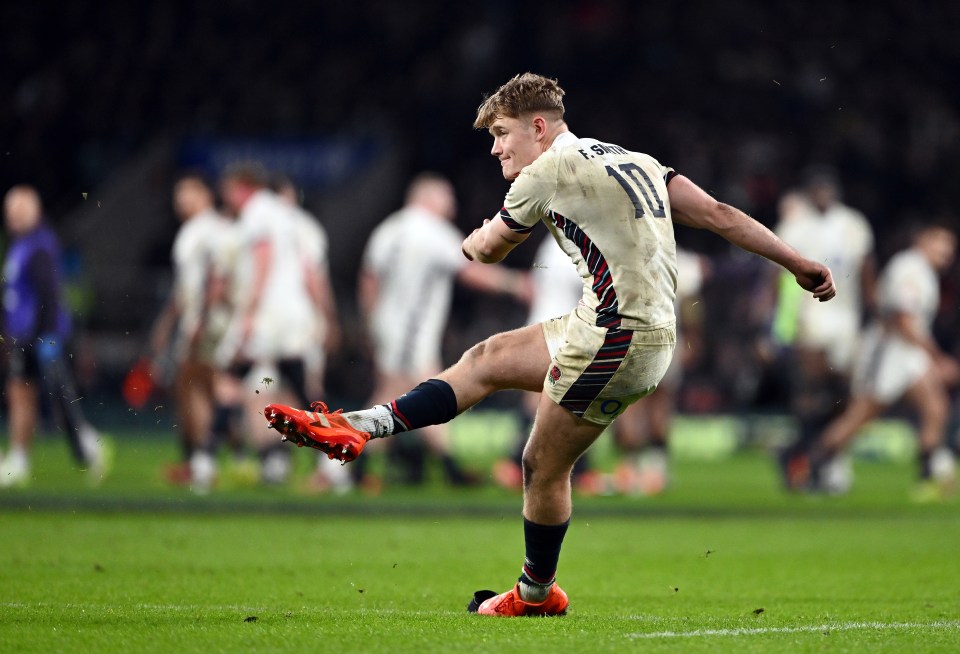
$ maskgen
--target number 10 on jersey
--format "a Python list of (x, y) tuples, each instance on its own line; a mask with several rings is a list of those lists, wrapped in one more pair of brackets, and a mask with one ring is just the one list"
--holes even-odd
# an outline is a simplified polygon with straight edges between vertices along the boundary
[[(665, 218), (666, 214), (664, 205), (647, 173), (635, 163), (629, 162), (618, 165), (619, 172), (611, 165), (604, 166), (610, 176), (614, 177), (626, 193), (634, 206), (636, 219), (640, 219), (646, 215), (645, 208), (656, 218)], [(637, 190), (643, 197), (643, 202), (638, 195)]]

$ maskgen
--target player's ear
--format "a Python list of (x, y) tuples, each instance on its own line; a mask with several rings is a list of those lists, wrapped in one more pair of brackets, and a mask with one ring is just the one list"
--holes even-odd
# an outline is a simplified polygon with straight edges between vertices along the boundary
[(547, 127), (545, 119), (540, 115), (535, 115), (532, 120), (532, 126), (534, 130), (536, 140), (542, 140), (546, 134)]

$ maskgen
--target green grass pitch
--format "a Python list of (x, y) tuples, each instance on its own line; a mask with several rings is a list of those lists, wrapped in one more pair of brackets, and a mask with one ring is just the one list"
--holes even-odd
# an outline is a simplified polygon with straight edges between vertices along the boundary
[(960, 504), (914, 505), (907, 498), (912, 472), (907, 464), (858, 462), (856, 490), (846, 498), (804, 498), (782, 494), (767, 455), (748, 451), (723, 461), (677, 461), (674, 487), (660, 499), (579, 498), (560, 563), (559, 580), (571, 597), (571, 612), (564, 618), (501, 620), (468, 615), (464, 609), (474, 589), (506, 590), (518, 574), (523, 552), (518, 496), (490, 488), (455, 492), (431, 483), (425, 490), (398, 489), (379, 497), (307, 497), (291, 489), (218, 491), (203, 499), (163, 485), (157, 469), (176, 454), (169, 440), (117, 437), (117, 472), (99, 489), (89, 489), (69, 466), (63, 444), (42, 442), (36, 457), (36, 479), (31, 488), (0, 492), (0, 652), (734, 652), (957, 652), (960, 648)]

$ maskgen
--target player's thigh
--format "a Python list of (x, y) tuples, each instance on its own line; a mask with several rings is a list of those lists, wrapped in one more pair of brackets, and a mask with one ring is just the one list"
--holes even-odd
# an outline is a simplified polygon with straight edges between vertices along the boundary
[(533, 428), (524, 450), (523, 458), (525, 474), (544, 474), (548, 477), (568, 474), (574, 463), (596, 440), (604, 430), (605, 426), (585, 420), (558, 405), (545, 394), (542, 394)]
[(545, 377), (550, 364), (550, 356), (541, 325), (537, 324), (497, 334), (492, 336), (470, 349), (457, 364), (442, 375), (457, 375), (466, 374), (478, 377), (484, 384), (500, 389), (517, 389), (537, 392), (542, 390)]

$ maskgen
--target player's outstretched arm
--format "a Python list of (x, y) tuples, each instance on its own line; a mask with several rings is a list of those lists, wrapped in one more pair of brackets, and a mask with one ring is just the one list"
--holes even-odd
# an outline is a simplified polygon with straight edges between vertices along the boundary
[(738, 247), (764, 257), (782, 266), (795, 276), (797, 283), (820, 301), (827, 301), (835, 296), (836, 290), (830, 269), (821, 263), (806, 259), (767, 228), (738, 209), (716, 200), (686, 177), (677, 174), (667, 186), (673, 221), (696, 228), (707, 229), (721, 236)]
[(527, 239), (528, 235), (515, 232), (508, 227), (501, 217), (497, 216), (492, 219), (485, 219), (483, 225), (467, 236), (462, 245), (462, 251), (468, 260), (484, 263), (496, 263), (500, 261), (515, 247)]

